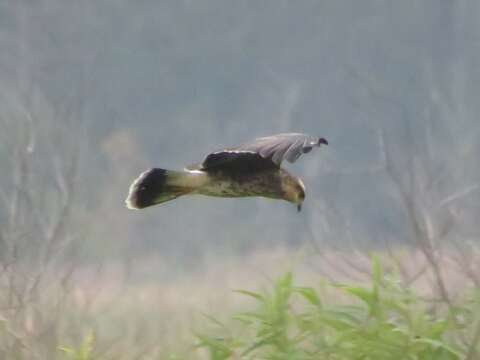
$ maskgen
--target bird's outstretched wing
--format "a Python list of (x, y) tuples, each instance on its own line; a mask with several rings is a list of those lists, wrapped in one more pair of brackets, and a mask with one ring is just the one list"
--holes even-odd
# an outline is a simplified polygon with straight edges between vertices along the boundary
[(314, 147), (318, 147), (322, 144), (328, 145), (328, 142), (323, 138), (317, 137), (299, 133), (284, 133), (255, 139), (253, 141), (240, 146), (234, 150), (255, 152), (265, 159), (271, 159), (272, 162), (278, 166), (280, 166), (282, 161), (285, 159), (291, 163), (295, 162), (302, 154), (310, 152)]
[(329, 144), (324, 138), (317, 137), (299, 133), (285, 133), (259, 138), (239, 146), (215, 152), (208, 155), (201, 164), (195, 164), (186, 168), (190, 170), (211, 170), (228, 168), (230, 170), (240, 169), (259, 170), (274, 167), (279, 167), (284, 159), (292, 163), (296, 161), (302, 154), (310, 152), (314, 147), (318, 147), (322, 144)]

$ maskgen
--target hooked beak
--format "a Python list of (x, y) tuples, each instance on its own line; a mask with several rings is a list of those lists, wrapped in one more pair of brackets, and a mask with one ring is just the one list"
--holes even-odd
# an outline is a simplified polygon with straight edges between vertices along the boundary
[(297, 204), (297, 212), (301, 212), (302, 208), (302, 204), (300, 203), (301, 204)]

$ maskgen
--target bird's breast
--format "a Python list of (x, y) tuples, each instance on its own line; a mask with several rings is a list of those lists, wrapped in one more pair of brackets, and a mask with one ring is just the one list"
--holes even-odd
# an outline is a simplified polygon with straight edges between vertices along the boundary
[(265, 171), (252, 174), (245, 173), (236, 175), (220, 173), (210, 174), (209, 180), (205, 185), (198, 189), (197, 193), (210, 196), (229, 197), (237, 197), (260, 196), (275, 198), (281, 198), (282, 196), (279, 172), (277, 171)]

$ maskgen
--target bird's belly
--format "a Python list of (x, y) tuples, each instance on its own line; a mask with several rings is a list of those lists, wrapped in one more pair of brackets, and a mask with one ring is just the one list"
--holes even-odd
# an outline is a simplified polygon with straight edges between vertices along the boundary
[(213, 179), (198, 190), (197, 193), (208, 196), (227, 197), (237, 197), (260, 196), (276, 198), (281, 197), (281, 195), (278, 190), (278, 186), (268, 178), (263, 178), (254, 178), (242, 181), (237, 181), (230, 179)]

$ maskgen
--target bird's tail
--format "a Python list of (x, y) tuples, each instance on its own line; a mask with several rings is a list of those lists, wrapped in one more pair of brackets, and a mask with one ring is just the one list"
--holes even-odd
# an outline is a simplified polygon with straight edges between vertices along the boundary
[(201, 182), (198, 175), (187, 171), (174, 171), (157, 168), (153, 168), (144, 172), (134, 181), (130, 187), (126, 201), (126, 206), (130, 209), (140, 209), (172, 200), (178, 197), (195, 191)]

